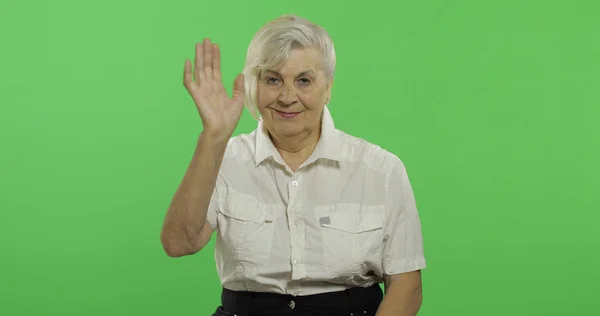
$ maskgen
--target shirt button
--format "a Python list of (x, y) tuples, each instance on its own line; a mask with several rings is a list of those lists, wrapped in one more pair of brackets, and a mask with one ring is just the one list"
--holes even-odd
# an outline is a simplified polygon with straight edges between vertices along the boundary
[(294, 224), (297, 226), (300, 224), (300, 220), (295, 220)]
[(294, 309), (296, 305), (294, 301), (292, 301), (294, 300), (290, 301), (289, 306), (291, 309)]
[(298, 264), (298, 260), (294, 260), (293, 262), (296, 266)]
[(299, 186), (298, 185), (298, 181), (294, 180), (293, 182), (292, 180), (292, 185), (295, 187)]

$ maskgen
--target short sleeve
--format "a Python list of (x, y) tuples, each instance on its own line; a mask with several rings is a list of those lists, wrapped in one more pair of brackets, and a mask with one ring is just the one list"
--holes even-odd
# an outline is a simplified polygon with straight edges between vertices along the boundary
[(390, 275), (419, 270), (425, 268), (426, 264), (424, 254), (423, 245), (423, 241), (420, 218), (417, 209), (412, 187), (409, 180), (404, 164), (398, 159), (391, 173), (386, 190), (386, 222), (384, 228), (384, 238), (382, 264), (384, 274)]
[(217, 178), (216, 182), (211, 198), (207, 212), (207, 220), (211, 226), (213, 232), (218, 228), (217, 216), (221, 205), (221, 196), (224, 191), (224, 186), (225, 184), (220, 175)]

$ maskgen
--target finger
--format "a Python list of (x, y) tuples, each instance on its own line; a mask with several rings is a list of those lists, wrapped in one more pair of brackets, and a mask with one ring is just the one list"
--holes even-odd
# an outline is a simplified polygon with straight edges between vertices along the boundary
[(204, 54), (203, 45), (199, 43), (196, 43), (196, 52), (194, 70), (194, 75), (196, 82), (197, 83), (198, 83), (205, 78), (203, 67), (204, 62), (203, 61)]
[(221, 75), (221, 60), (220, 49), (218, 45), (217, 44), (213, 44), (213, 78), (216, 80), (220, 81), (222, 80)]
[(233, 100), (237, 103), (243, 103), (244, 97), (245, 95), (244, 78), (243, 74), (239, 74), (236, 78), (234, 82), (232, 97)]
[(187, 59), (186, 58), (184, 68), (183, 85), (187, 88), (189, 88), (193, 82), (192, 79), (192, 69), (191, 62)]
[(209, 39), (204, 39), (203, 48), (204, 46), (204, 54), (203, 58), (204, 64), (204, 73), (207, 79), (212, 79), (213, 77), (213, 52), (212, 45)]

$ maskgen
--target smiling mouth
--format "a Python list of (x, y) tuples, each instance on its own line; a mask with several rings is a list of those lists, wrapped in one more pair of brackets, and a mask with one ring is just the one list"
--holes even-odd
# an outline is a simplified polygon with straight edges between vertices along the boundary
[(291, 114), (289, 115), (294, 114), (298, 114), (301, 112), (286, 112), (275, 110), (276, 112), (284, 114)]
[(284, 112), (276, 110), (273, 111), (277, 112), (281, 117), (288, 118), (292, 118), (296, 116), (302, 112)]

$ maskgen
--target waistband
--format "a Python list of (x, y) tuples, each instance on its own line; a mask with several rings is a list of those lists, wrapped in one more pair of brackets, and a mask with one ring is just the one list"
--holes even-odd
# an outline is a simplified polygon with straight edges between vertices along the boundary
[(296, 296), (285, 294), (268, 293), (237, 291), (223, 289), (221, 298), (223, 311), (240, 316), (259, 316), (282, 315), (290, 314), (294, 311), (303, 311), (312, 315), (334, 316), (337, 315), (360, 315), (367, 316), (375, 314), (383, 297), (383, 293), (378, 283), (368, 287), (357, 287), (346, 290), (326, 293), (302, 296)]

